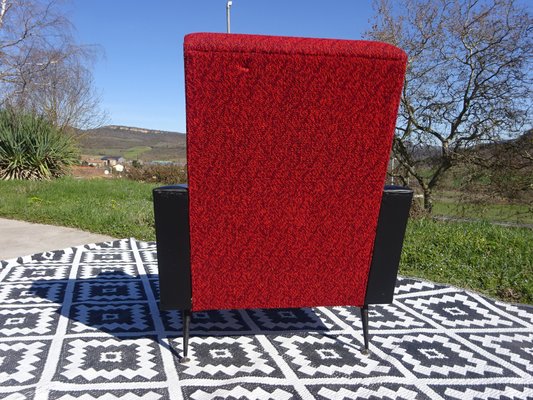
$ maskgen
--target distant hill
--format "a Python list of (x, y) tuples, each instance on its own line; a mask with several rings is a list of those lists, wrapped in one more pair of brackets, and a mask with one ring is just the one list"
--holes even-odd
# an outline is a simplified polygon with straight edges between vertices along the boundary
[[(81, 145), (82, 154), (95, 157), (108, 156), (121, 156), (129, 160), (156, 161), (154, 160), (184, 162), (186, 158), (186, 135), (182, 133), (114, 125), (110, 125), (95, 129), (75, 131)], [(482, 154), (493, 153), (497, 151), (507, 151), (510, 146), (518, 147), (523, 150), (533, 151), (533, 130), (529, 130), (516, 139), (502, 142), (477, 146), (473, 150)], [(441, 151), (439, 147), (428, 145), (414, 145), (407, 143), (408, 149), (412, 152), (415, 159), (422, 160), (438, 156)]]
[[(526, 151), (530, 153), (533, 151), (533, 129), (530, 129), (519, 136), (513, 139), (502, 140), (490, 143), (479, 144), (459, 151), (464, 151), (477, 153), (482, 156), (493, 156), (505, 152), (509, 152), (511, 155), (511, 150), (518, 149), (524, 152)], [(420, 144), (414, 145), (410, 142), (406, 142), (405, 145), (408, 151), (416, 161), (425, 160), (430, 160), (437, 157), (440, 157), (442, 151), (440, 146), (435, 146), (428, 144)]]
[(533, 151), (533, 129), (530, 129), (519, 136), (515, 138), (477, 145), (472, 150), (478, 153), (478, 155), (488, 157), (497, 156), (508, 156), (513, 157), (521, 153), (527, 153), (531, 154)]
[(85, 130), (79, 130), (75, 133), (79, 140), (82, 154), (95, 157), (106, 156), (121, 156), (129, 160), (133, 160), (152, 161), (156, 160), (169, 161), (184, 161), (186, 157), (186, 136), (182, 133), (123, 126), (111, 125), (95, 129)]
[(155, 134), (179, 134), (181, 133), (170, 131), (157, 130), (135, 127), (124, 126), (118, 125), (109, 125), (104, 127), (96, 129), (95, 130), (101, 129), (105, 129), (122, 131), (132, 133)]

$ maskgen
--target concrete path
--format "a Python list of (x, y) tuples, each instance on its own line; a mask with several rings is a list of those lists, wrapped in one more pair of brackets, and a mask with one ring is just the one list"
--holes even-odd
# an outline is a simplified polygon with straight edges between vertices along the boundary
[(0, 218), (0, 260), (4, 260), (29, 255), (46, 251), (57, 250), (80, 245), (111, 240), (116, 240), (109, 236), (91, 233), (72, 228), (61, 227), (49, 225), (31, 223)]

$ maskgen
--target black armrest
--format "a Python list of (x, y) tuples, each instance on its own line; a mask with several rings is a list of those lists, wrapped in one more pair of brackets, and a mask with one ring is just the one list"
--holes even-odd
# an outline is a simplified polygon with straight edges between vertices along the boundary
[(399, 264), (408, 218), (413, 196), (413, 190), (405, 187), (397, 186), (385, 186), (382, 198), (371, 264), (369, 274), (365, 299), (365, 304), (387, 304), (392, 302)]
[(192, 293), (191, 286), (190, 257), (189, 216), (189, 197), (187, 185), (170, 185), (153, 189), (154, 209), (160, 292), (160, 309), (173, 309), (190, 310)]
[(184, 192), (188, 193), (188, 184), (175, 184), (173, 185), (162, 186), (154, 189), (153, 188), (153, 192), (163, 193), (174, 192)]

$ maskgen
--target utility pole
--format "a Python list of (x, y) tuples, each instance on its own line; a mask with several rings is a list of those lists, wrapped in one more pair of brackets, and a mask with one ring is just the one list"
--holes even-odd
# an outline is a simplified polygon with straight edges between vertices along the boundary
[(227, 33), (230, 33), (230, 9), (232, 5), (232, 0), (227, 0), (226, 9), (226, 15), (227, 29)]

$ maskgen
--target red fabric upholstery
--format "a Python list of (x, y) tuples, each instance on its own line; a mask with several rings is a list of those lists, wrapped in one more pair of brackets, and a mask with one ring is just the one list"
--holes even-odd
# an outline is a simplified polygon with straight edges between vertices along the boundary
[(390, 45), (373, 42), (199, 33), (185, 36), (185, 55), (190, 224), (193, 310), (240, 308), (292, 307), (363, 304), (380, 203), (406, 65), (406, 53)]

